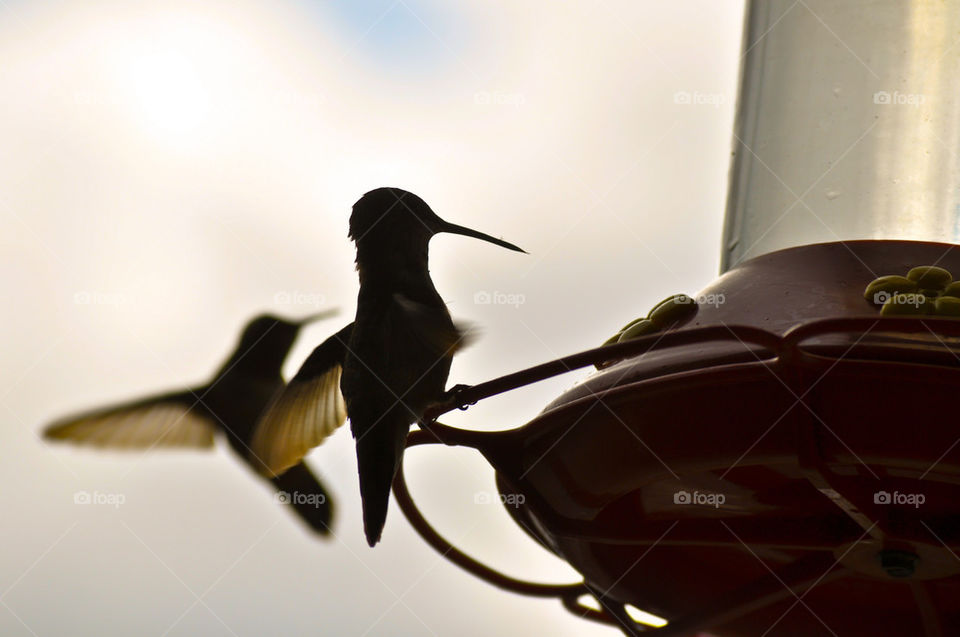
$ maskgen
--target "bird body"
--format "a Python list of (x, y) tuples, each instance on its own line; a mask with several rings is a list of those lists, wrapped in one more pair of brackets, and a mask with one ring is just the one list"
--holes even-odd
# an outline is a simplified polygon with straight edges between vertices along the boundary
[(338, 399), (344, 401), (356, 445), (365, 534), (371, 547), (379, 541), (386, 517), (391, 485), (401, 460), (409, 427), (418, 420), (430, 405), (442, 399), (454, 353), (465, 344), (465, 331), (457, 328), (430, 277), (428, 267), (428, 242), (435, 233), (450, 232), (479, 238), (521, 252), (518, 247), (478, 232), (442, 221), (417, 195), (395, 188), (382, 188), (366, 193), (354, 206), (350, 221), (350, 236), (356, 244), (360, 287), (355, 321), (319, 346), (264, 417), (254, 438), (254, 449), (276, 473), (298, 461), (312, 446), (316, 446), (340, 424), (333, 416)]
[[(209, 383), (188, 390), (165, 393), (67, 418), (47, 427), (44, 432), (45, 438), (114, 449), (146, 449), (156, 447), (212, 448), (216, 432), (222, 433), (236, 454), (260, 475), (267, 474), (266, 465), (251, 453), (249, 446), (257, 424), (266, 407), (284, 386), (281, 367), (303, 324), (326, 315), (313, 316), (296, 323), (269, 316), (259, 316), (248, 323), (235, 350)], [(333, 503), (322, 484), (305, 464), (299, 463), (281, 476), (264, 475), (277, 491), (313, 497), (286, 498), (300, 517), (314, 532), (328, 534), (333, 511)]]
[(464, 334), (457, 328), (424, 268), (424, 276), (414, 278), (405, 272), (390, 286), (371, 284), (366, 265), (361, 271), (361, 291), (358, 298), (357, 319), (348, 345), (340, 387), (344, 396), (356, 445), (361, 496), (364, 504), (364, 524), (371, 545), (375, 543), (384, 524), (392, 481), (402, 456), (409, 427), (418, 420), (427, 407), (441, 398), (445, 390), (454, 352), (460, 347)]

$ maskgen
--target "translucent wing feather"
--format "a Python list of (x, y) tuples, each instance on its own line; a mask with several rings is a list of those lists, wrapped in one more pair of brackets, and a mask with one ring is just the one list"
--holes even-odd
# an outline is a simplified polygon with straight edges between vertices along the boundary
[(208, 448), (213, 446), (216, 427), (198, 401), (198, 397), (191, 392), (180, 392), (153, 397), (69, 417), (52, 424), (44, 430), (44, 438), (104, 448), (121, 449), (143, 449), (155, 446), (189, 448)]
[(340, 381), (343, 360), (353, 323), (326, 340), (312, 352), (296, 375), (271, 403), (257, 425), (251, 443), (251, 453), (269, 472), (278, 475), (296, 464), (313, 448), (317, 446), (345, 422), (347, 415), (345, 403), (340, 390)]

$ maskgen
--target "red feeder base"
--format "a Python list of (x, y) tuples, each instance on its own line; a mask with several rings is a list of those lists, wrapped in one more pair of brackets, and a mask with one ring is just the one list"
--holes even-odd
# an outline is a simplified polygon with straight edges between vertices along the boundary
[[(519, 429), (493, 434), (441, 429), (446, 442), (476, 446), (494, 466), (503, 495), (524, 494), (522, 505), (506, 508), (530, 535), (584, 574), (584, 586), (518, 591), (563, 596), (570, 608), (590, 615), (571, 600), (587, 591), (602, 601), (606, 611), (589, 616), (619, 624), (627, 634), (691, 635), (703, 629), (720, 636), (915, 635), (960, 635), (960, 434), (955, 407), (960, 401), (960, 320), (931, 317), (880, 318), (878, 307), (863, 299), (863, 290), (873, 279), (931, 263), (960, 274), (960, 246), (918, 242), (862, 241), (805, 246), (760, 256), (732, 269), (701, 293), (724, 302), (701, 306), (685, 325), (607, 349), (619, 356), (632, 346), (635, 354), (598, 372), (551, 403), (540, 416)], [(622, 604), (630, 604), (668, 619), (668, 626), (657, 629), (630, 621)], [(414, 508), (400, 479), (397, 493), (407, 514)], [(517, 590), (518, 583), (501, 579), (493, 583)]]

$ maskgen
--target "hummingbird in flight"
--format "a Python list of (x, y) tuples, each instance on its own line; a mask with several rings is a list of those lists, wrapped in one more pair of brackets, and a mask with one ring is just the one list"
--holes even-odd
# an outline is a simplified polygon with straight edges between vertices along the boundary
[(216, 432), (222, 433), (233, 450), (244, 462), (271, 483), (279, 501), (289, 503), (298, 516), (316, 533), (328, 536), (333, 513), (333, 503), (325, 488), (305, 463), (297, 463), (282, 475), (272, 475), (265, 464), (249, 450), (256, 423), (271, 400), (284, 386), (281, 368), (301, 329), (307, 323), (334, 315), (334, 310), (293, 321), (269, 315), (257, 316), (246, 324), (236, 349), (208, 383), (188, 390), (163, 393), (65, 418), (47, 427), (43, 434), (46, 439), (110, 449), (193, 448), (212, 448)]
[(525, 252), (517, 246), (476, 231), (444, 221), (419, 196), (398, 188), (379, 188), (365, 194), (354, 204), (349, 223), (349, 236), (356, 244), (356, 265), (360, 283), (356, 319), (317, 347), (263, 417), (253, 438), (252, 448), (275, 474), (297, 464), (309, 450), (318, 445), (344, 422), (337, 410), (338, 401), (344, 399), (356, 447), (365, 536), (370, 547), (380, 540), (388, 508), (390, 488), (401, 460), (410, 426), (419, 421), (428, 407), (444, 398), (452, 357), (466, 342), (466, 332), (454, 323), (428, 272), (428, 244), (437, 233), (451, 233), (480, 239), (514, 251)]

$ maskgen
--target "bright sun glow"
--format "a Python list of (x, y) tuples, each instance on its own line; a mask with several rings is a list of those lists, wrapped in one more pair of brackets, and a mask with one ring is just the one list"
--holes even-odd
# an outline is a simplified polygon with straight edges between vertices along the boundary
[(229, 26), (198, 14), (173, 13), (167, 14), (151, 14), (124, 25), (116, 34), (112, 58), (119, 62), (119, 86), (131, 116), (149, 134), (162, 141), (194, 142), (205, 137), (204, 130), (216, 124), (218, 107), (227, 103), (227, 97), (235, 92), (236, 71), (242, 63), (242, 37)]
[(142, 117), (145, 127), (151, 132), (160, 135), (180, 135), (194, 133), (208, 122), (212, 106), (209, 92), (192, 59), (184, 52), (169, 48), (136, 56), (129, 61), (131, 73), (130, 87), (133, 92), (134, 106)]

